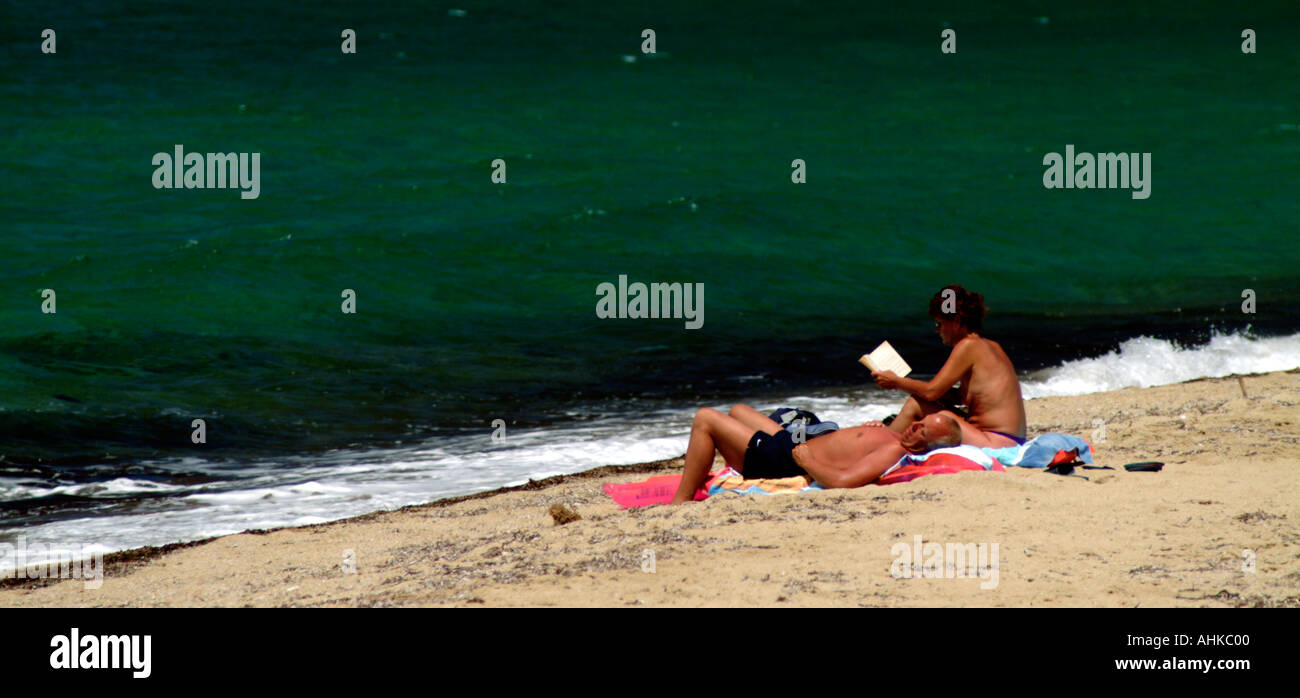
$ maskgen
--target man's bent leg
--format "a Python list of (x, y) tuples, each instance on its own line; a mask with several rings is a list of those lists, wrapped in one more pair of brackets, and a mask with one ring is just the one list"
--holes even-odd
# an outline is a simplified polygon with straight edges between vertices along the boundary
[(755, 430), (750, 428), (739, 420), (709, 408), (702, 408), (695, 414), (685, 460), (684, 475), (671, 503), (678, 504), (693, 500), (695, 493), (707, 479), (714, 460), (714, 450), (719, 451), (728, 462), (744, 462), (744, 453)]
[(762, 431), (768, 434), (776, 434), (781, 428), (779, 424), (748, 405), (738, 404), (731, 407), (730, 416), (740, 421), (753, 430)]

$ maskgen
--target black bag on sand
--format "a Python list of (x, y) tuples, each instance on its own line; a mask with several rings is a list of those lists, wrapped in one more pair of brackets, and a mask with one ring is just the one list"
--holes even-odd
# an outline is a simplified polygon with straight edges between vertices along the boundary
[(779, 408), (769, 415), (769, 418), (778, 423), (783, 429), (788, 427), (798, 421), (802, 421), (806, 427), (820, 423), (820, 419), (813, 413), (806, 410), (795, 408)]
[(797, 408), (779, 408), (768, 417), (776, 422), (785, 430), (793, 432), (802, 429), (803, 433), (800, 439), (809, 439), (838, 430), (838, 425), (833, 422), (823, 422), (812, 412)]

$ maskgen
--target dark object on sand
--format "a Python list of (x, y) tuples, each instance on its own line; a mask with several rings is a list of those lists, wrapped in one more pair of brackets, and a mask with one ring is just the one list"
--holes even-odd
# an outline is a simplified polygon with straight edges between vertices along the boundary
[(1074, 477), (1090, 481), (1089, 477), (1073, 472), (1077, 468), (1088, 470), (1114, 470), (1109, 466), (1089, 465), (1077, 460), (1072, 462), (1055, 464), (1045, 468), (1044, 472), (1065, 476)]
[(786, 428), (792, 424), (797, 422), (801, 422), (806, 426), (810, 426), (819, 424), (821, 420), (813, 413), (809, 411), (797, 408), (778, 408), (769, 415), (769, 419), (778, 423), (782, 428)]
[(826, 434), (839, 429), (838, 423), (830, 422), (823, 422), (812, 412), (797, 408), (779, 408), (770, 414), (769, 418), (793, 435), (800, 434), (797, 440), (809, 439)]
[(1077, 463), (1081, 466), (1081, 463), (1073, 462), (1056, 464), (1045, 468), (1044, 472), (1064, 476), (1075, 477), (1086, 480), (1091, 480), (1087, 477), (1073, 472)]
[(1146, 462), (1129, 463), (1124, 465), (1125, 470), (1131, 472), (1158, 472), (1163, 468), (1164, 462), (1148, 461)]
[(569, 507), (562, 504), (556, 504), (549, 507), (549, 512), (554, 521), (555, 525), (563, 525), (581, 519), (581, 516), (575, 511)]

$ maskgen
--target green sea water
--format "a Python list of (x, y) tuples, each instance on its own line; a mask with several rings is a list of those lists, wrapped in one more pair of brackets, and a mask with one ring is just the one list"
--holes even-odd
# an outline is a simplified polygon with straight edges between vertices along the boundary
[[(932, 292), (955, 281), (986, 295), (992, 333), (1003, 337), (1022, 369), (1049, 366), (1142, 333), (1200, 340), (1213, 328), (1300, 329), (1297, 176), (1300, 171), (1300, 28), (1295, 4), (1121, 3), (1084, 8), (1066, 3), (937, 3), (923, 10), (882, 3), (785, 1), (745, 3), (480, 2), (453, 17), (445, 4), (118, 2), (0, 4), (0, 227), (0, 426), (7, 462), (21, 468), (86, 467), (187, 453), (193, 417), (210, 421), (211, 454), (285, 453), (482, 428), (496, 416), (524, 425), (743, 394), (742, 376), (798, 387), (861, 379), (850, 359), (885, 337), (926, 363), (942, 359), (924, 310)], [(704, 327), (687, 331), (680, 320), (602, 320), (595, 317), (596, 287), (625, 273), (631, 281), (704, 283)], [(1045, 190), (1043, 157), (1070, 144), (1080, 151), (1152, 153), (1151, 198), (1134, 200), (1127, 190)], [(154, 189), (152, 157), (179, 144), (194, 152), (260, 152), (261, 196), (243, 201), (236, 190)], [(957, 54), (939, 52), (944, 24), (957, 29)], [(57, 30), (57, 54), (39, 52), (43, 28)], [(1243, 27), (1258, 31), (1258, 53), (1241, 53)], [(357, 53), (340, 53), (342, 28), (358, 33)], [(656, 56), (641, 53), (643, 28), (656, 30)], [(41, 313), (42, 289), (57, 292), (57, 313)], [(1258, 294), (1257, 314), (1240, 312), (1245, 288)], [(356, 291), (356, 314), (341, 313), (342, 290)], [(791, 183), (792, 160), (806, 162), (807, 183)], [(506, 162), (506, 183), (492, 182), (493, 160)]]

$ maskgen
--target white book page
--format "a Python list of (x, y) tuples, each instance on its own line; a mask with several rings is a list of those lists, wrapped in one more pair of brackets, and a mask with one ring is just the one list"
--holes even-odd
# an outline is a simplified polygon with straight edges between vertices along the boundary
[(884, 341), (875, 350), (859, 359), (870, 369), (876, 371), (891, 371), (900, 377), (905, 377), (910, 373), (911, 368), (888, 342)]

